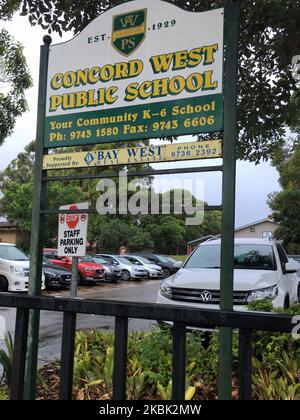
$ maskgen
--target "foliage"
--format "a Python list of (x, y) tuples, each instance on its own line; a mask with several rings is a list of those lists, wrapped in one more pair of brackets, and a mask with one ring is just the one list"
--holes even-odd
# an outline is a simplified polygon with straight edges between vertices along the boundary
[[(127, 375), (127, 394), (129, 399), (170, 399), (172, 386), (172, 332), (170, 327), (153, 328), (147, 332), (131, 332), (128, 336)], [(300, 399), (300, 353), (299, 342), (292, 339), (290, 334), (284, 334), (255, 331), (253, 339), (253, 397), (257, 399)], [(81, 399), (110, 399), (112, 395), (112, 383), (114, 340), (113, 332), (93, 331), (81, 331), (76, 333), (76, 341), (74, 367), (74, 398)], [(219, 346), (219, 335), (217, 330), (211, 333), (196, 331), (187, 331), (186, 348), (186, 399), (217, 399), (217, 386)], [(236, 398), (238, 393), (236, 389), (238, 365), (238, 334), (234, 333), (233, 338), (233, 397)], [(295, 305), (288, 310), (280, 310), (279, 312), (290, 314), (300, 314), (300, 305)], [(259, 302), (256, 306), (252, 305), (255, 310), (267, 309), (265, 302)], [(55, 386), (58, 390), (59, 373), (57, 369), (52, 377), (57, 378)], [(44, 390), (44, 395), (53, 395), (48, 388)], [(48, 368), (42, 368), (40, 374), (44, 375)], [(273, 313), (279, 311), (272, 308)]]
[(0, 19), (3, 20), (10, 20), (15, 12), (17, 12), (20, 7), (21, 0), (13, 0), (5, 1), (1, 0), (0, 3)]
[[(261, 362), (266, 367), (272, 366), (277, 366), (277, 362), (281, 360), (285, 351), (290, 357), (300, 361), (300, 348), (298, 340), (291, 340), (291, 334), (285, 333), (278, 333), (255, 331), (253, 337), (253, 342), (255, 343), (254, 350), (254, 357), (259, 363)], [(262, 300), (260, 301), (252, 302), (248, 305), (250, 310), (287, 314), (291, 316), (300, 315), (300, 304), (296, 304), (287, 309), (278, 308), (274, 308), (269, 300)]]
[(9, 135), (11, 135), (17, 118), (27, 110), (27, 103), (25, 97), (25, 91), (32, 86), (32, 81), (27, 67), (22, 45), (14, 40), (6, 29), (1, 29), (0, 32), (0, 93), (0, 146)]
[(255, 300), (249, 303), (248, 305), (248, 309), (252, 311), (268, 312), (272, 312), (273, 308), (272, 302), (268, 299), (264, 299), (262, 300)]
[[(27, 232), (31, 231), (32, 202), (33, 196), (33, 179), (35, 148), (35, 143), (33, 141), (25, 147), (25, 151), (18, 154), (18, 156), (9, 164), (7, 168), (0, 172), (0, 189), (3, 195), (0, 201), (0, 212), (7, 215), (8, 219), (16, 222), (20, 228)], [(47, 198), (47, 204), (51, 203), (54, 208), (62, 204), (75, 202), (79, 195), (79, 187), (73, 183), (69, 183), (67, 186), (57, 182), (49, 184)], [(49, 217), (46, 221), (46, 227), (45, 231), (49, 233), (50, 243), (52, 238), (56, 236), (57, 232), (57, 217)]]
[(11, 383), (12, 366), (13, 354), (13, 343), (12, 338), (10, 333), (7, 333), (5, 337), (4, 342), (6, 346), (6, 350), (2, 349), (0, 349), (0, 365), (3, 371), (3, 377), (1, 381), (0, 382), (0, 386), (3, 379), (4, 379), (6, 385), (9, 387)]
[(300, 215), (299, 211), (300, 205), (300, 134), (296, 142), (290, 147), (282, 148), (277, 153), (273, 161), (280, 175), (279, 181), (282, 188), (281, 192), (269, 194), (268, 203), (273, 212), (274, 220), (280, 224), (279, 228), (275, 231), (275, 237), (279, 239), (283, 240), (283, 245), (287, 248), (289, 253), (300, 253)]
[[(115, 214), (103, 215), (99, 214), (89, 216), (88, 241), (96, 244), (99, 251), (114, 252), (118, 251), (120, 244), (125, 244), (131, 251), (153, 250), (167, 254), (172, 253), (182, 253), (186, 251), (186, 241), (208, 234), (220, 233), (221, 220), (219, 212), (206, 212), (204, 221), (201, 225), (193, 226), (186, 226), (184, 220), (186, 215), (169, 215), (165, 214), (153, 215), (123, 215)], [(3, 196), (0, 200), (0, 213), (6, 214), (9, 220), (17, 222), (18, 226), (25, 231), (30, 232), (31, 228), (31, 218), (33, 191), (32, 181), (34, 168), (35, 145), (32, 141), (0, 174), (0, 186)], [(96, 202), (99, 194), (96, 188), (96, 181), (85, 180), (80, 182), (50, 182), (47, 187), (47, 200), (46, 207), (51, 208), (57, 208), (61, 205), (84, 201), (91, 201), (91, 207), (96, 207)], [(46, 219), (45, 232), (47, 232), (44, 244), (48, 246), (56, 246), (57, 228), (57, 216), (50, 215)], [(159, 195), (160, 202), (162, 202), (162, 195), (154, 192), (150, 187), (148, 193)], [(170, 194), (171, 198), (171, 212), (174, 205), (174, 194)], [(127, 194), (129, 198), (133, 197), (134, 191)], [(147, 179), (147, 184), (151, 186), (151, 179)], [(193, 206), (196, 199), (192, 196)], [(58, 175), (62, 175), (64, 171), (60, 171)]]
[(0, 401), (7, 400), (9, 399), (8, 391), (7, 386), (0, 386)]
[[(291, 101), (291, 96), (296, 90), (296, 83), (292, 76), (291, 67), (292, 57), (300, 54), (300, 28), (298, 24), (300, 17), (300, 0), (262, 0), (258, 1), (240, 0), (241, 8), (241, 17), (238, 92), (238, 120), (240, 137), (238, 144), (238, 157), (257, 162), (262, 158), (267, 160), (283, 142), (285, 124), (293, 125), (296, 114), (297, 101)], [(22, 6), (21, 15), (28, 16), (31, 25), (39, 25), (50, 33), (57, 32), (61, 35), (65, 31), (72, 31), (76, 34), (100, 14), (112, 7), (125, 2), (124, 0), (49, 0), (45, 1), (33, 0), (23, 0), (15, 1), (7, 0), (2, 2), (2, 18), (9, 17), (18, 5)], [(223, 6), (224, 0), (192, 0), (188, 2), (184, 0), (167, 0), (184, 9), (197, 12)], [(221, 132), (214, 135), (219, 137)]]
[(280, 360), (275, 360), (272, 366), (272, 370), (264, 365), (255, 358), (253, 363), (255, 372), (253, 376), (253, 393), (261, 400), (300, 400), (300, 359), (295, 360), (284, 351), (282, 352)]

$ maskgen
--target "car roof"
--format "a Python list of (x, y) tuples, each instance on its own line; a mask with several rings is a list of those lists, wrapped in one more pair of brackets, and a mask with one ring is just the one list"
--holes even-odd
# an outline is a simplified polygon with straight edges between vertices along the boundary
[(116, 255), (112, 254), (100, 253), (95, 254), (97, 257), (97, 255), (102, 256), (116, 257)]
[(0, 242), (0, 245), (9, 246), (16, 246), (16, 244), (8, 243)]
[[(235, 238), (234, 241), (235, 244), (242, 244), (261, 245), (273, 245), (275, 242), (271, 240), (271, 241), (266, 239), (258, 238)], [(220, 239), (215, 239), (206, 241), (200, 244), (200, 246), (205, 245), (221, 244), (221, 239), (219, 238)]]

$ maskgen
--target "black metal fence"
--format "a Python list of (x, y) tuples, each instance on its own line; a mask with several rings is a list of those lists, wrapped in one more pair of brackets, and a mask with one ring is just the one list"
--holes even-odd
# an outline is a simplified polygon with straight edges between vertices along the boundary
[(173, 322), (172, 400), (183, 400), (185, 393), (185, 363), (186, 357), (185, 346), (186, 330), (187, 326), (204, 328), (229, 327), (239, 330), (239, 399), (244, 400), (251, 399), (252, 371), (252, 334), (253, 330), (280, 332), (291, 332), (293, 327), (291, 316), (264, 313), (238, 312), (198, 309), (179, 306), (160, 305), (145, 303), (122, 302), (107, 300), (101, 300), (40, 297), (32, 297), (6, 293), (0, 293), (0, 307), (6, 307), (17, 308), (14, 347), (14, 352), (10, 396), (12, 400), (23, 400), (23, 398), (29, 313), (30, 309), (63, 312), (63, 322), (59, 397), (62, 401), (72, 399), (74, 349), (76, 326), (76, 314), (91, 314), (115, 317), (115, 342), (113, 384), (113, 400), (126, 400), (126, 376), (127, 354), (128, 318)]

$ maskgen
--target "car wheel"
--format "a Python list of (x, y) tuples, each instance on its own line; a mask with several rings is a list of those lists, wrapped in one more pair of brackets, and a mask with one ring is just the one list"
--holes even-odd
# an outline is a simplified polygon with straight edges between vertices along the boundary
[(127, 270), (122, 270), (122, 279), (123, 281), (127, 281), (130, 280), (130, 272)]
[(6, 279), (4, 277), (0, 277), (0, 292), (7, 292), (8, 290), (8, 283)]
[(290, 306), (289, 298), (287, 295), (284, 302), (284, 309), (288, 309)]
[(170, 277), (171, 276), (171, 272), (168, 268), (164, 268), (163, 270), (164, 278)]

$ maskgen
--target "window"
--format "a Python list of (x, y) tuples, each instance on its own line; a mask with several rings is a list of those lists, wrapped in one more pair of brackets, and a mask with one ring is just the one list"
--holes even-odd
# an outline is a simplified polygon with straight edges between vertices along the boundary
[[(234, 248), (234, 269), (245, 269), (268, 270), (276, 270), (276, 264), (272, 245), (248, 244), (236, 244)], [(200, 245), (188, 260), (184, 266), (186, 268), (220, 268), (220, 244), (212, 244), (210, 245)]]
[(5, 259), (3, 260), (18, 261), (28, 261), (29, 259), (27, 255), (22, 251), (17, 248), (16, 246), (12, 245), (11, 246), (5, 245), (0, 245), (0, 258)]
[(272, 239), (273, 237), (273, 232), (271, 231), (266, 231), (262, 232), (262, 238), (265, 239)]

